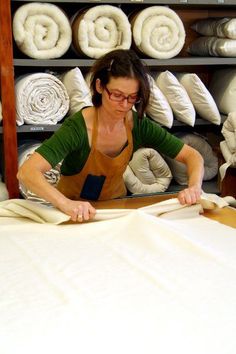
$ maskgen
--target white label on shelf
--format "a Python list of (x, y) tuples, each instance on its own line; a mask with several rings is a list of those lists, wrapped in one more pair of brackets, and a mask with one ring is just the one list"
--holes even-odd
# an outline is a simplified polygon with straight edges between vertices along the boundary
[(44, 131), (44, 127), (40, 126), (36, 126), (34, 127), (30, 127), (30, 131)]
[(187, 3), (189, 1), (187, 0), (180, 0), (180, 3)]
[(217, 1), (219, 4), (223, 4), (224, 2), (224, 0), (219, 0)]

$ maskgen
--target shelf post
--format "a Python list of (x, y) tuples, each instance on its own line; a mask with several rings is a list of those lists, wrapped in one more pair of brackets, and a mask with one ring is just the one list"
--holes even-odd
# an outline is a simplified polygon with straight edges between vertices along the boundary
[(3, 121), (3, 144), (4, 166), (4, 178), (9, 194), (9, 198), (15, 198), (19, 197), (19, 191), (18, 182), (16, 176), (18, 165), (17, 143), (15, 99), (14, 78), (13, 53), (12, 35), (11, 0), (0, 0), (0, 74), (1, 94)]

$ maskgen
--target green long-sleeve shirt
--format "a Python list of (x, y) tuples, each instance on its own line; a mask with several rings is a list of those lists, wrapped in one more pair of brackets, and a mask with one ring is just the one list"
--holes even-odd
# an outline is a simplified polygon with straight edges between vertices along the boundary
[[(86, 161), (90, 152), (88, 137), (86, 126), (82, 113), (80, 111), (66, 119), (60, 128), (36, 150), (40, 154), (54, 167), (58, 163), (63, 160), (61, 168), (61, 173), (64, 175), (73, 175), (80, 172)], [(132, 132), (133, 140), (133, 152), (142, 147), (152, 148), (163, 154), (173, 158), (179, 153), (183, 146), (183, 142), (179, 139), (168, 132), (150, 119), (145, 117), (139, 121), (136, 112), (133, 112), (134, 124)]]

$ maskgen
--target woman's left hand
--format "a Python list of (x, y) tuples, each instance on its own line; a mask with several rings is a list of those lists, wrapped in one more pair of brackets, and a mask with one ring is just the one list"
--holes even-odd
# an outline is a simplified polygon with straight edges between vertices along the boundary
[(186, 188), (179, 192), (178, 197), (179, 202), (183, 205), (184, 204), (192, 205), (193, 204), (197, 203), (197, 202), (200, 198), (202, 191), (201, 187), (199, 186), (192, 186), (187, 188)]

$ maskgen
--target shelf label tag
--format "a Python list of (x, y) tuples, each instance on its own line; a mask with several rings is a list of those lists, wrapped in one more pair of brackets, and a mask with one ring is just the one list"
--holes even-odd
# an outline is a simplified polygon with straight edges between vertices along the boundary
[(220, 4), (222, 4), (226, 1), (222, 0), (219, 0), (217, 2)]
[(44, 127), (40, 126), (32, 126), (34, 127), (30, 127), (30, 131), (44, 131)]
[(187, 0), (180, 0), (180, 3), (187, 3), (189, 1)]

